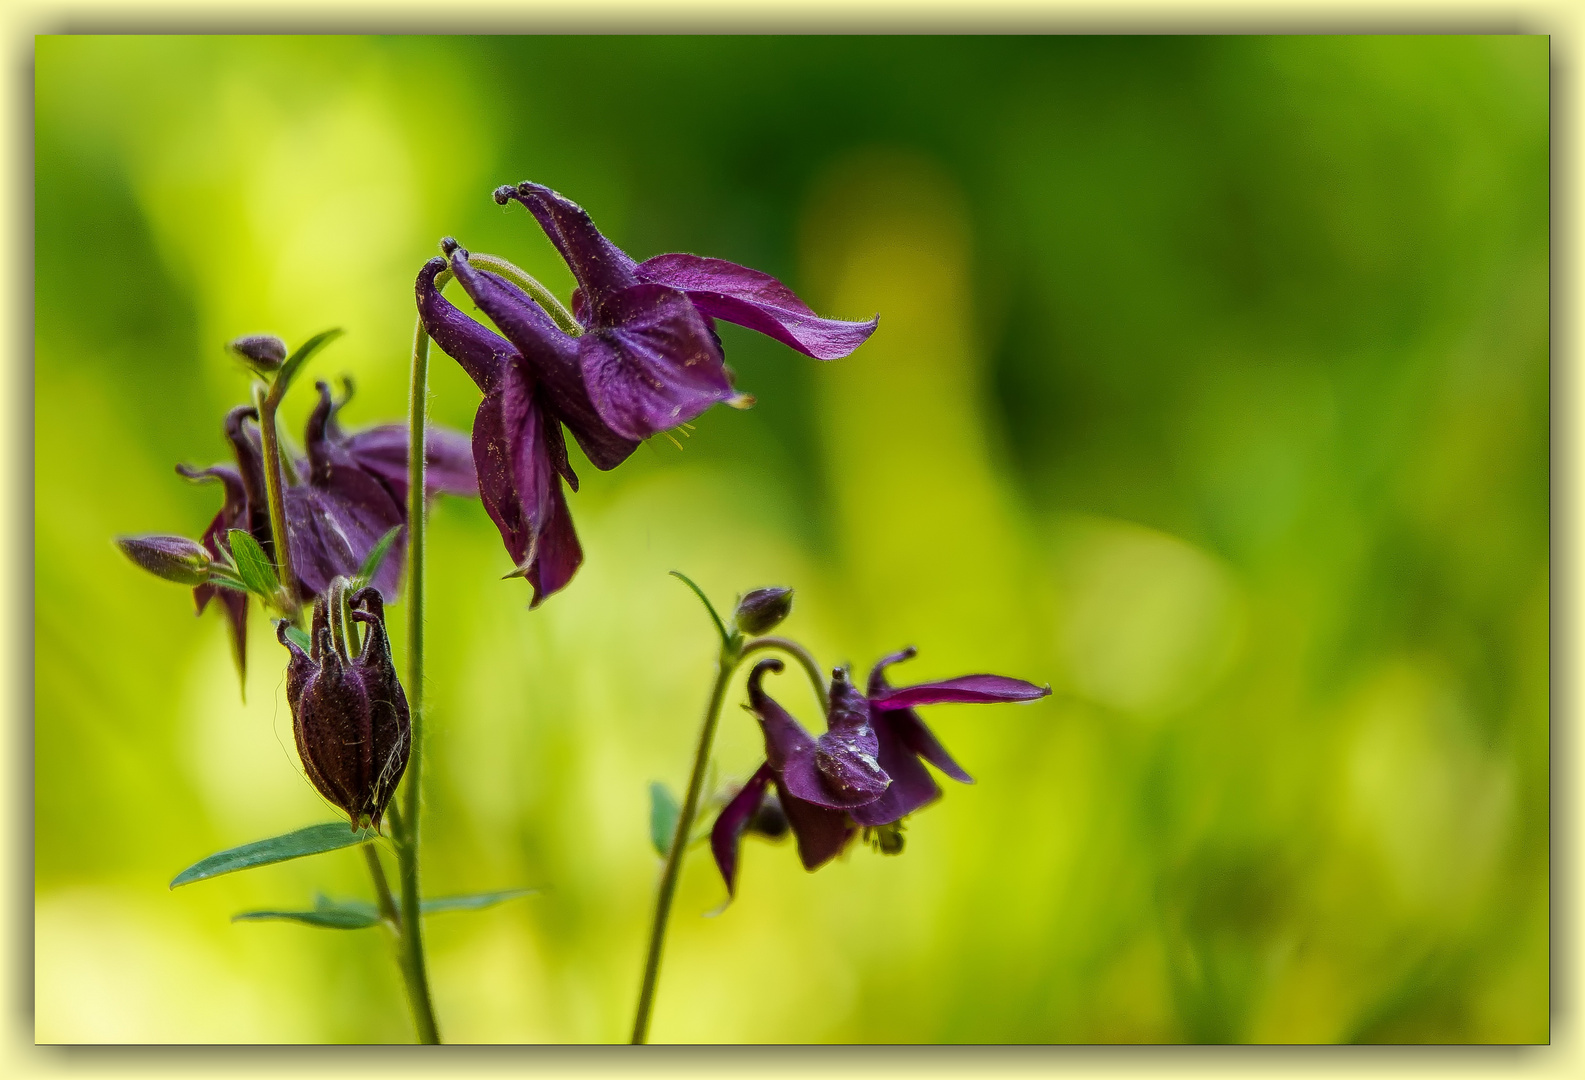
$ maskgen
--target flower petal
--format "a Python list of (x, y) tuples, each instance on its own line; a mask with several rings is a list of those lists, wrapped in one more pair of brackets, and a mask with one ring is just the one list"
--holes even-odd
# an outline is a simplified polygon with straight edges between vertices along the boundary
[[(781, 706), (764, 691), (761, 684), (765, 671), (783, 671), (783, 663), (778, 658), (759, 661), (748, 679), (750, 709), (759, 720), (764, 734), (768, 761), (780, 779), (795, 797), (812, 804), (833, 809), (838, 809), (871, 801), (884, 789), (884, 782), (875, 790), (861, 784), (866, 771), (849, 763), (840, 735), (824, 747)], [(835, 770), (838, 782), (853, 772), (859, 781), (844, 788), (827, 773), (827, 769)], [(822, 751), (833, 760), (829, 765), (822, 761)], [(867, 751), (873, 759), (874, 748)]]
[(466, 315), (445, 299), (435, 285), (436, 276), (447, 267), (447, 260), (437, 257), (429, 260), (420, 271), (415, 287), (418, 311), (426, 331), (442, 351), (456, 360), (483, 391), (488, 391), (505, 365), (518, 354), (518, 350), (508, 341)]
[(683, 291), (704, 315), (732, 322), (767, 335), (810, 357), (828, 361), (849, 355), (873, 333), (878, 324), (878, 317), (862, 322), (820, 318), (777, 278), (728, 261), (687, 254), (676, 253), (657, 256), (636, 266), (637, 278)]
[(535, 590), (532, 607), (565, 586), (581, 563), (582, 554), (560, 484), (557, 464), (566, 460), (559, 425), (545, 416), (534, 385), (515, 367), (502, 378), (496, 393), (486, 396), (478, 412), (473, 431), (473, 451), (482, 501), (502, 536), (508, 552)]
[(941, 789), (916, 755), (915, 751), (904, 742), (897, 729), (898, 717), (913, 717), (911, 710), (875, 714), (875, 728), (879, 745), (878, 759), (880, 766), (891, 779), (891, 784), (879, 798), (871, 803), (850, 809), (849, 813), (858, 825), (868, 827), (892, 823), (914, 812), (940, 796)]
[(791, 794), (784, 783), (778, 780), (777, 791), (795, 838), (802, 863), (807, 870), (813, 871), (840, 853), (854, 835), (855, 829), (847, 811), (829, 808), (797, 798)]
[(524, 181), (520, 185), (499, 187), (494, 194), (497, 204), (516, 199), (529, 210), (568, 265), (588, 300), (592, 302), (594, 321), (601, 325), (611, 325), (602, 315), (608, 296), (639, 282), (634, 273), (634, 261), (600, 233), (585, 210), (549, 187)]
[(722, 810), (711, 830), (711, 849), (730, 896), (735, 894), (735, 880), (742, 834), (753, 819), (763, 800), (766, 789), (774, 777), (774, 772), (768, 762), (759, 768), (741, 790)]
[(623, 437), (639, 441), (693, 419), (715, 403), (736, 398), (715, 339), (698, 311), (681, 292), (657, 285), (643, 283), (609, 297), (607, 307), (616, 316), (614, 325), (589, 331), (577, 340), (585, 383), (596, 411), (610, 428)]
[(597, 410), (586, 387), (578, 340), (564, 333), (526, 293), (512, 283), (494, 273), (473, 270), (466, 250), (456, 246), (450, 250), (451, 264), (459, 282), (477, 305), (503, 332), (538, 385), (543, 387), (552, 412), (569, 428), (594, 465), (603, 471), (616, 467), (636, 449), (639, 440), (627, 438), (611, 429)]
[(970, 675), (942, 681), (895, 689), (888, 689), (871, 696), (871, 707), (881, 710), (892, 710), (939, 703), (988, 703), (1026, 701), (1040, 698), (1051, 694), (1050, 686), (1043, 687), (1018, 679), (992, 675)]
[(829, 693), (828, 729), (816, 741), (815, 762), (828, 792), (837, 797), (836, 805), (850, 807), (874, 801), (887, 789), (890, 779), (878, 761), (879, 745), (876, 733), (871, 724), (868, 701), (851, 685), (845, 669), (835, 670)]

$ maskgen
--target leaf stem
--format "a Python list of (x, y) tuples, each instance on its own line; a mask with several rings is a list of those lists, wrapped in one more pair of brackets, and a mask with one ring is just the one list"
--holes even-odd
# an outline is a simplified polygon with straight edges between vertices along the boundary
[(420, 1043), (432, 1044), (441, 1042), (429, 990), (423, 946), (419, 880), (420, 800), (424, 718), (424, 635), (425, 469), (427, 453), (427, 378), (429, 338), (420, 319), (415, 330), (412, 356), (409, 419), (408, 596), (408, 673), (406, 693), (410, 712), (410, 750), (402, 794), (403, 810), (392, 822), (400, 875), (401, 899), (401, 963)]

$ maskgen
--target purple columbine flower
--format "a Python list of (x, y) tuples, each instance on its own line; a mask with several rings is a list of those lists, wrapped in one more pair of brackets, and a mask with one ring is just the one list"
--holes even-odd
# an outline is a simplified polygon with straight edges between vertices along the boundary
[(761, 688), (764, 672), (782, 670), (781, 660), (759, 662), (749, 677), (750, 709), (761, 722), (768, 759), (719, 815), (711, 834), (712, 851), (730, 894), (734, 891), (741, 835), (757, 813), (770, 785), (774, 784), (806, 870), (814, 870), (841, 852), (859, 828), (876, 829), (893, 826), (940, 795), (940, 789), (919, 759), (923, 758), (961, 782), (972, 782), (919, 719), (912, 706), (937, 703), (1026, 701), (1049, 695), (1051, 689), (1008, 677), (975, 675), (899, 689), (890, 688), (884, 677), (885, 667), (916, 654), (912, 647), (881, 660), (871, 672), (867, 696), (856, 691), (842, 668), (833, 672), (828, 729), (816, 740)]
[[(752, 400), (734, 390), (711, 319), (722, 318), (755, 329), (819, 360), (846, 356), (869, 336), (877, 324), (820, 319), (777, 279), (725, 261), (675, 253), (636, 263), (602, 236), (582, 208), (543, 186), (526, 183), (496, 190), (496, 201), (519, 200), (534, 214), (579, 281), (572, 303), (583, 333), (569, 336), (523, 290), (499, 275), (472, 267), (467, 251), (449, 239), (442, 244), (448, 258), (431, 260), (420, 273), (416, 287), (419, 315), (438, 346), (461, 364), (484, 393), (472, 437), (483, 499), (518, 570), (535, 587), (534, 605), (566, 585), (583, 557), (560, 486), (563, 479), (577, 491), (560, 427), (564, 424), (598, 469), (608, 470), (625, 460), (642, 440), (687, 422), (716, 402), (745, 404)], [(440, 295), (433, 282), (448, 264), (463, 288), (501, 333), (493, 333), (464, 315)]]
[[(333, 422), (333, 414), (346, 399), (333, 403), (327, 383), (318, 383), (320, 397), (306, 428), (306, 458), (295, 461), (298, 482), (285, 484), (282, 497), (299, 601), (306, 602), (324, 591), (336, 576), (355, 576), (377, 542), (392, 528), (406, 523), (406, 429), (394, 424), (347, 435)], [(274, 558), (264, 474), (264, 459), (254, 406), (238, 406), (228, 413), (224, 427), (237, 463), (200, 470), (179, 464), (176, 471), (190, 479), (214, 478), (224, 485), (224, 505), (204, 533), (201, 544), (218, 559), (231, 529), (244, 529)], [(461, 434), (431, 427), (427, 444), (426, 487), (430, 495), (443, 491), (464, 496), (478, 493)], [(193, 591), (199, 613), (217, 593), (226, 608), (239, 669), (244, 668), (248, 597), (242, 593), (202, 584)], [(372, 582), (384, 595), (396, 595), (406, 540), (400, 535)], [(399, 452), (404, 468), (393, 469), (390, 458)]]

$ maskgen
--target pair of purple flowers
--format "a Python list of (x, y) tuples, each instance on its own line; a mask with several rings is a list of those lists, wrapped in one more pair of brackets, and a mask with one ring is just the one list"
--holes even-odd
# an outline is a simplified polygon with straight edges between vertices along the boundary
[[(471, 438), (480, 494), (518, 570), (533, 585), (535, 606), (566, 585), (583, 559), (561, 486), (563, 480), (576, 491), (579, 480), (568, 463), (564, 425), (597, 469), (610, 470), (626, 459), (644, 439), (687, 423), (717, 402), (742, 405), (753, 400), (735, 390), (712, 320), (723, 319), (763, 333), (809, 356), (826, 361), (846, 356), (868, 338), (878, 323), (821, 319), (777, 279), (727, 261), (685, 254), (666, 254), (638, 263), (605, 238), (582, 208), (546, 187), (528, 182), (495, 190), (496, 202), (518, 201), (531, 212), (578, 281), (572, 308), (581, 333), (567, 333), (526, 291), (497, 273), (472, 267), (468, 251), (449, 238), (442, 245), (447, 257), (431, 259), (415, 283), (418, 309), (425, 328), (442, 350), (457, 360), (484, 393)], [(467, 317), (441, 295), (436, 280), (448, 268), (500, 334)]]

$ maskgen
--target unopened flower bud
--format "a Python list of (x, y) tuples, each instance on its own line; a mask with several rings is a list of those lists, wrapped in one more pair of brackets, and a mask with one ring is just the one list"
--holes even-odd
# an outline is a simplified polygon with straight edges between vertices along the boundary
[(323, 596), (316, 600), (311, 633), (312, 653), (306, 653), (286, 637), (287, 622), (278, 623), (278, 639), (292, 652), (287, 674), (287, 693), (294, 720), (294, 733), (300, 758), (314, 787), (327, 799), (347, 813), (355, 829), (366, 818), (375, 829), (407, 765), (410, 742), (409, 709), (395, 670), (383, 621), (383, 604), (378, 590), (368, 586), (350, 596), (351, 619), (367, 626), (367, 640), (358, 656), (349, 656), (343, 636), (330, 625), (329, 606)]
[(287, 349), (285, 343), (280, 338), (270, 335), (251, 335), (238, 338), (228, 343), (228, 348), (255, 371), (261, 374), (269, 374), (279, 369), (287, 357)]
[(741, 598), (734, 614), (735, 626), (744, 633), (751, 635), (765, 634), (785, 619), (791, 610), (793, 599), (793, 590), (785, 587), (769, 587), (751, 591)]
[(137, 565), (160, 578), (188, 586), (202, 585), (208, 580), (211, 556), (200, 544), (185, 537), (170, 535), (118, 536), (115, 542), (122, 552)]

